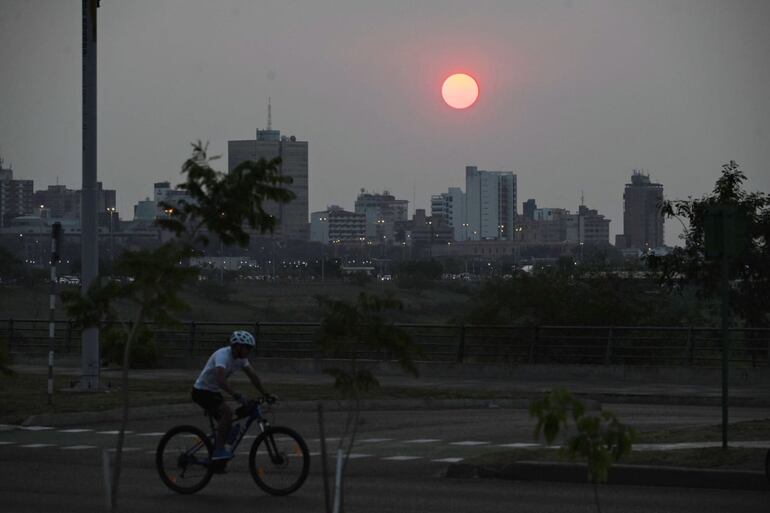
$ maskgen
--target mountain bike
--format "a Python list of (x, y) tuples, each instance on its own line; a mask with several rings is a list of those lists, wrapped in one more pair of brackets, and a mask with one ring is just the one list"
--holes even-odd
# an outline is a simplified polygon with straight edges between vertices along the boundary
[[(309, 474), (310, 457), (307, 445), (300, 435), (288, 427), (272, 426), (265, 415), (269, 413), (272, 403), (260, 399), (243, 405), (236, 410), (232, 428), (227, 440), (233, 455), (251, 426), (256, 423), (260, 432), (253, 442), (249, 454), (249, 470), (256, 484), (267, 493), (274, 495), (288, 495), (299, 489)], [(207, 415), (210, 426), (210, 435), (193, 425), (178, 425), (166, 432), (159, 442), (156, 452), (156, 466), (162, 482), (173, 491), (183, 494), (192, 494), (204, 488), (215, 473), (223, 473), (226, 461), (212, 461), (216, 428), (215, 419)], [(242, 419), (246, 419), (243, 428), (236, 422)]]

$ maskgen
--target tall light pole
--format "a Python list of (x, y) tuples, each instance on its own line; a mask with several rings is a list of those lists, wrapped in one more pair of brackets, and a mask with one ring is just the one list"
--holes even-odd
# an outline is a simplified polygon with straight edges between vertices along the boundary
[(113, 218), (116, 211), (116, 207), (108, 207), (107, 210), (109, 214), (109, 221), (110, 243), (110, 276), (114, 276), (114, 223)]
[[(99, 0), (82, 0), (82, 40), (83, 50), (82, 73), (82, 175), (81, 212), (81, 292), (86, 294), (90, 285), (95, 281), (98, 272), (97, 201), (97, 171), (96, 167), (97, 147), (96, 106), (97, 84), (97, 40), (96, 13), (99, 6)], [(84, 390), (98, 390), (100, 383), (99, 327), (91, 327), (83, 330), (81, 345), (81, 374), (80, 387)]]

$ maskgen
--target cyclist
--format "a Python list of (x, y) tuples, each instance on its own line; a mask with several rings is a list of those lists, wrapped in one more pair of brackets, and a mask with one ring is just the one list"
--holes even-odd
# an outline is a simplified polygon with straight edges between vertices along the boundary
[(215, 439), (215, 449), (211, 459), (223, 461), (231, 459), (234, 455), (224, 447), (233, 419), (233, 411), (225, 402), (222, 393), (224, 391), (241, 404), (245, 404), (246, 400), (230, 386), (227, 380), (235, 371), (243, 369), (256, 389), (269, 400), (275, 398), (264, 390), (257, 375), (249, 364), (248, 355), (255, 346), (255, 340), (253, 335), (247, 331), (233, 331), (229, 338), (230, 347), (222, 347), (212, 354), (194, 384), (192, 391), (192, 400), (199, 405), (218, 422)]

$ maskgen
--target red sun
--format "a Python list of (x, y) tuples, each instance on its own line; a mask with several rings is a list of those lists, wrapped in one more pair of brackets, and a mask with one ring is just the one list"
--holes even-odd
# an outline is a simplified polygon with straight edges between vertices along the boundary
[(450, 107), (457, 109), (464, 109), (473, 105), (477, 100), (479, 93), (479, 88), (475, 79), (468, 74), (458, 73), (450, 76), (444, 81), (441, 92), (444, 100)]

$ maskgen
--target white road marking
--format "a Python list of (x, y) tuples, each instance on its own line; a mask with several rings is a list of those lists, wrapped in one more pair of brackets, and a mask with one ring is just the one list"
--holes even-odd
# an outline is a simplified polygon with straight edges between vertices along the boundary
[(422, 459), (422, 457), (418, 456), (412, 456), (398, 455), (400, 456), (383, 457), (382, 460), (397, 461), (405, 461), (418, 459)]
[[(136, 447), (123, 447), (122, 451), (125, 452), (133, 452), (142, 450), (142, 448)], [(107, 450), (110, 452), (116, 452), (116, 448), (111, 448)]]
[(39, 443), (35, 443), (37, 444), (30, 444), (20, 445), (20, 447), (27, 448), (38, 448), (51, 447), (55, 445), (56, 444)]
[[(120, 431), (118, 430), (113, 430), (109, 431), (102, 431), (96, 432), (96, 434), (109, 435), (118, 435)], [(128, 434), (132, 434), (133, 432), (134, 431), (127, 430), (123, 433)]]
[(450, 443), (450, 445), (461, 446), (473, 446), (486, 445), (490, 443), (491, 442), (483, 441), (463, 441), (459, 442), (454, 442)]
[(55, 429), (53, 427), (45, 426), (21, 426), (21, 430), (36, 431), (51, 430)]
[(391, 438), (369, 438), (367, 439), (363, 439), (358, 442), (363, 443), (378, 443), (390, 441), (394, 440)]
[(16, 443), (17, 442), (11, 441), (0, 441), (0, 445), (12, 445)]
[(75, 445), (73, 446), (68, 446), (60, 447), (61, 450), (78, 450), (93, 449), (97, 448), (97, 446), (89, 445)]
[(138, 433), (134, 435), (136, 436), (151, 437), (155, 437), (164, 435), (166, 433), (162, 432), (149, 432), (147, 433)]
[(411, 440), (408, 440), (403, 443), (416, 444), (422, 444), (440, 442), (442, 441), (439, 439), (415, 439)]
[(537, 448), (542, 446), (540, 444), (532, 443), (510, 443), (508, 444), (499, 444), (498, 447), (513, 448)]
[(90, 432), (94, 430), (90, 429), (81, 429), (75, 428), (73, 429), (66, 429), (58, 430), (59, 433), (77, 433)]
[(356, 453), (352, 453), (349, 455), (349, 459), (355, 459), (368, 458), (374, 456), (370, 454)]
[(432, 462), (449, 463), (456, 463), (464, 460), (464, 458), (460, 457), (451, 457), (449, 458), (437, 459), (431, 460)]
[[(325, 440), (328, 442), (339, 441), (340, 439), (340, 437), (327, 437)], [(309, 440), (312, 442), (320, 443), (320, 438), (316, 438)]]

